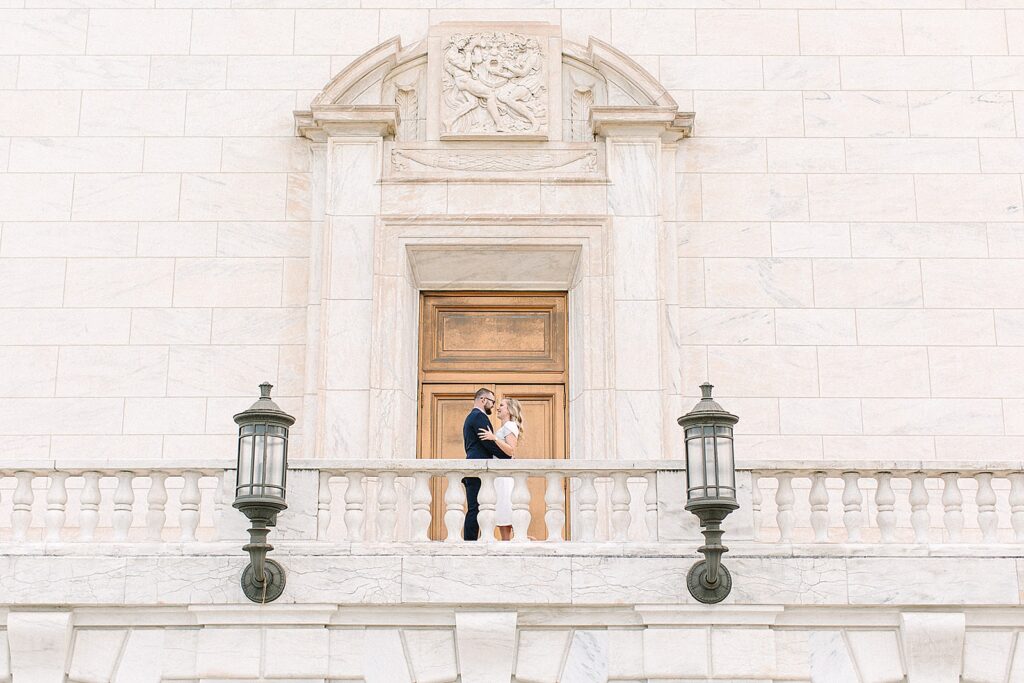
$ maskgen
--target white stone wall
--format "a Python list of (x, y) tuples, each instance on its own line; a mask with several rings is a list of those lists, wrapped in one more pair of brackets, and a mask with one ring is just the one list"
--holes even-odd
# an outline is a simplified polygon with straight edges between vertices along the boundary
[(355, 56), (397, 33), (407, 45), (424, 38), (430, 25), (449, 20), (535, 20), (561, 24), (564, 38), (584, 43), (589, 34), (609, 42), (645, 66), (697, 120), (693, 138), (682, 141), (675, 158), (683, 387), (711, 379), (726, 406), (741, 416), (739, 445), (745, 457), (804, 459), (1010, 459), (1024, 442), (1024, 234), (1015, 89), (1024, 90), (1024, 11), (994, 0), (977, 9), (946, 0), (907, 3), (780, 0), (720, 8), (604, 0), (495, 1), (485, 10), (432, 0), (373, 2), (190, 0), (6, 0), (0, 15), (0, 239), (0, 457), (181, 458), (231, 454), (232, 414), (249, 403), (261, 379), (274, 381), (282, 406), (301, 417), (306, 332), (307, 272), (313, 196), (308, 143), (293, 137), (293, 109), (307, 109), (314, 94)]

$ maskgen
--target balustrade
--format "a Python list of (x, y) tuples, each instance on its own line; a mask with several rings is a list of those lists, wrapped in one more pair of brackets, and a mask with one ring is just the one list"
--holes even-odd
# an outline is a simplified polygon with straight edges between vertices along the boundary
[[(803, 463), (779, 463), (751, 469), (755, 541), (861, 543), (866, 541), (884, 543), (975, 542), (989, 544), (1024, 541), (1024, 478), (1020, 463), (1002, 463), (984, 470), (968, 464), (890, 463), (883, 465), (851, 468), (805, 467)], [(775, 512), (775, 529), (764, 524), (773, 507)], [(969, 494), (969, 505), (965, 505), (965, 494)]]
[[(307, 495), (317, 513), (279, 539), (389, 543), (427, 542), (439, 532), (447, 544), (461, 544), (466, 502), (463, 477), (481, 478), (479, 522), (484, 540), (494, 541), (497, 477), (511, 477), (513, 541), (526, 544), (531, 523), (542, 521), (547, 533), (536, 541), (588, 543), (664, 543), (659, 530), (680, 541), (679, 517), (664, 517), (664, 503), (671, 503), (677, 511), (685, 499), (683, 463), (676, 461), (549, 461), (301, 460), (292, 464), (295, 485), (288, 498)], [(731, 537), (734, 542), (789, 543), (1024, 543), (1024, 472), (1018, 462), (982, 468), (961, 463), (887, 463), (854, 467), (833, 463), (764, 462), (738, 468), (742, 508), (747, 508), (745, 534)], [(205, 465), (128, 462), (117, 468), (50, 464), (0, 469), (0, 543), (189, 542), (236, 538), (244, 522), (231, 506), (234, 494), (233, 464)]]

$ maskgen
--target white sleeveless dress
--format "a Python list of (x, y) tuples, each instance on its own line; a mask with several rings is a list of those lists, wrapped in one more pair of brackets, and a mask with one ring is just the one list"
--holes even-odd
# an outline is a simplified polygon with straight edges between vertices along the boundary
[[(499, 526), (512, 526), (512, 507), (511, 498), (514, 481), (512, 477), (497, 477), (494, 484), (496, 493), (495, 524)], [(510, 434), (518, 437), (520, 429), (514, 421), (508, 420), (496, 433), (496, 438), (503, 441)]]

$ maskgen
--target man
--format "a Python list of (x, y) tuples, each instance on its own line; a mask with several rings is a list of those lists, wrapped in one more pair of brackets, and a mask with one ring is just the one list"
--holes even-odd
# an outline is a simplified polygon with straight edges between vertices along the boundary
[[(491, 423), (487, 416), (491, 414), (496, 402), (494, 393), (490, 389), (482, 388), (475, 393), (473, 408), (466, 417), (463, 428), (464, 447), (467, 459), (489, 459), (493, 458), (510, 459), (494, 442), (481, 440), (478, 435), (479, 430), (491, 431)], [(464, 524), (464, 540), (469, 541), (477, 541), (479, 534), (479, 527), (477, 520), (479, 509), (478, 496), (481, 485), (480, 477), (467, 477), (462, 480), (465, 487), (468, 508)]]

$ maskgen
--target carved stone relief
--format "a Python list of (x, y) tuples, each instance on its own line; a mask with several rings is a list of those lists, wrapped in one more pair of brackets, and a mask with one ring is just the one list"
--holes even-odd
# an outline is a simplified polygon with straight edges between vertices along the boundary
[(450, 35), (443, 49), (441, 118), (442, 137), (543, 137), (547, 135), (548, 117), (547, 59), (543, 40), (519, 33), (500, 31), (469, 32)]
[(442, 149), (416, 148), (403, 146), (391, 149), (389, 175), (395, 176), (445, 173), (450, 174), (454, 172), (461, 175), (518, 174), (563, 175), (595, 175), (601, 170), (598, 149), (576, 147), (561, 149), (556, 148), (512, 149)]

